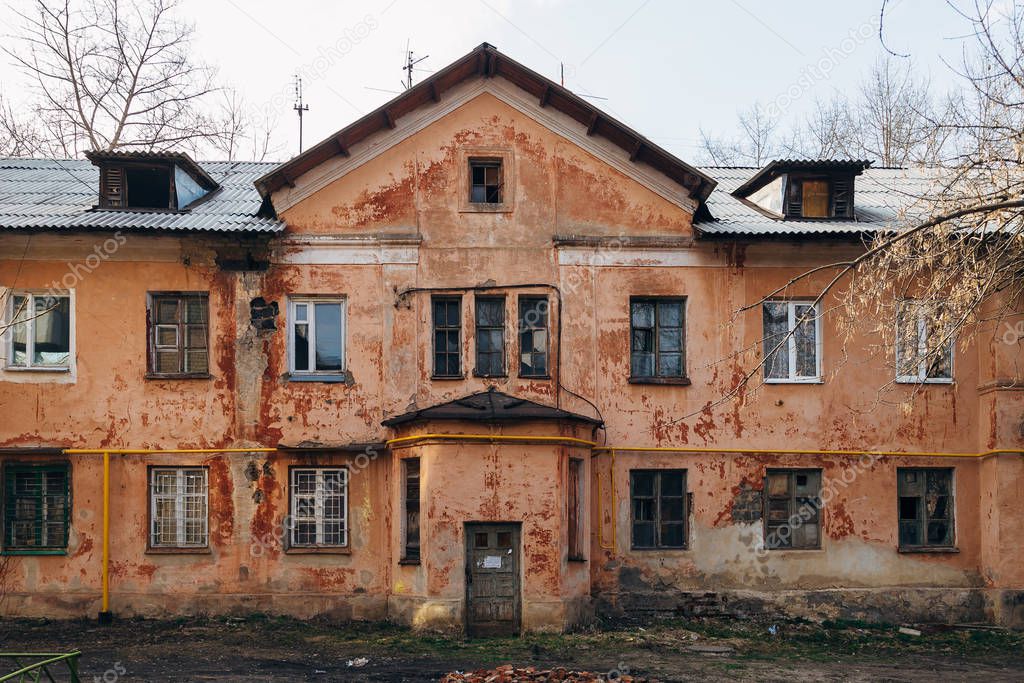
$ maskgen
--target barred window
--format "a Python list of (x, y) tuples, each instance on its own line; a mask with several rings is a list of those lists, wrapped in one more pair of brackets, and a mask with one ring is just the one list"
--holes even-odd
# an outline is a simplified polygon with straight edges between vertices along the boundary
[(207, 469), (203, 467), (184, 468), (166, 467), (155, 467), (150, 470), (151, 525), (150, 546), (156, 548), (199, 548), (208, 546), (208, 480)]
[(330, 468), (293, 468), (290, 472), (290, 515), (290, 547), (344, 547), (348, 545), (347, 504), (348, 470), (340, 467)]
[(52, 465), (8, 465), (4, 471), (4, 550), (15, 551), (63, 551), (67, 547), (70, 518), (70, 465), (64, 463)]
[(150, 294), (148, 317), (150, 332), (149, 374), (166, 377), (187, 376), (205, 376), (209, 373), (208, 356), (208, 295), (204, 293), (174, 294)]

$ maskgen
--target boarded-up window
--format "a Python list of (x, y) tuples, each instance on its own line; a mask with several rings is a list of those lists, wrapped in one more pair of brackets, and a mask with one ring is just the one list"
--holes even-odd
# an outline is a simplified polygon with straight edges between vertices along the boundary
[(685, 378), (684, 322), (685, 318), (684, 298), (675, 297), (634, 298), (630, 300), (631, 364), (631, 379)]
[(209, 352), (208, 297), (206, 293), (164, 294), (150, 294), (148, 317), (150, 331), (149, 340), (149, 371), (152, 375), (164, 377), (189, 376), (206, 376), (209, 372)]
[(549, 375), (548, 360), (548, 301), (546, 297), (524, 296), (519, 299), (520, 377), (545, 377)]
[(899, 468), (898, 473), (899, 521), (899, 548), (908, 549), (923, 547), (952, 547), (954, 543), (954, 517), (953, 470), (945, 468)]
[(476, 297), (476, 374), (480, 376), (505, 376), (505, 297)]
[(830, 194), (829, 181), (822, 179), (803, 179), (802, 184), (802, 217), (807, 218), (825, 218), (830, 216)]
[(765, 546), (774, 549), (811, 549), (820, 547), (821, 470), (813, 469), (796, 470), (768, 470), (765, 487)]
[(432, 304), (434, 339), (434, 352), (433, 375), (437, 377), (461, 377), (461, 298), (456, 296), (446, 296), (432, 298)]
[(65, 463), (48, 465), (7, 465), (4, 470), (3, 529), (3, 540), (5, 551), (62, 551), (66, 549), (70, 522), (70, 466)]
[(176, 467), (155, 467), (150, 470), (151, 531), (150, 540), (151, 547), (191, 548), (208, 546), (208, 487), (207, 470), (203, 467), (180, 468)]
[(631, 544), (634, 549), (686, 548), (686, 493), (685, 470), (631, 470), (630, 475), (631, 497)]
[(405, 518), (404, 523), (404, 559), (410, 561), (418, 561), (420, 557), (420, 540), (421, 536), (420, 521), (420, 458), (408, 458), (403, 461)]
[(578, 560), (585, 558), (584, 537), (584, 484), (585, 465), (584, 460), (572, 458), (569, 462), (569, 471), (567, 491), (568, 531), (569, 558)]

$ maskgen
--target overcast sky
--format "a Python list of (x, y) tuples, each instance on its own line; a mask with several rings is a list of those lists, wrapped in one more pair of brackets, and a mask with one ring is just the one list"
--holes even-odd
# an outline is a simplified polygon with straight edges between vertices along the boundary
[[(686, 160), (695, 160), (699, 128), (726, 134), (734, 128), (737, 111), (756, 101), (776, 104), (786, 117), (800, 117), (814, 97), (852, 90), (882, 52), (876, 35), (880, 1), (632, 0), (594, 2), (579, 0), (469, 0), (441, 2), (418, 0), (182, 0), (180, 12), (197, 24), (196, 51), (203, 60), (218, 67), (221, 80), (234, 86), (256, 107), (270, 107), (279, 113), (280, 159), (297, 151), (297, 126), (292, 107), (291, 75), (304, 72), (307, 147), (388, 100), (401, 89), (403, 60), (407, 41), (417, 57), (427, 55), (415, 77), (421, 79), (486, 41), (509, 56), (558, 81), (561, 62), (565, 67), (565, 85), (579, 94), (594, 95), (593, 103)], [(943, 59), (958, 63), (966, 24), (941, 0), (891, 0), (886, 22), (886, 40), (893, 50), (907, 54), (940, 90), (956, 86)], [(9, 63), (0, 64), (0, 89), (16, 101), (24, 81)], [(6, 34), (17, 32), (10, 6), (0, 12)], [(27, 0), (10, 0), (11, 5), (25, 7)]]

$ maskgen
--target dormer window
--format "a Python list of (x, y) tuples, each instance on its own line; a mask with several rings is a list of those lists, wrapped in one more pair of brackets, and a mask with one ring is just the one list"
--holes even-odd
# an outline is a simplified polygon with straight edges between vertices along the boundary
[(91, 152), (86, 155), (100, 170), (99, 209), (150, 211), (184, 211), (220, 186), (195, 162), (187, 154), (173, 153), (124, 152)]
[(871, 162), (848, 160), (781, 160), (771, 162), (733, 192), (734, 196), (741, 198), (773, 217), (781, 219), (855, 219), (854, 187), (856, 178)]

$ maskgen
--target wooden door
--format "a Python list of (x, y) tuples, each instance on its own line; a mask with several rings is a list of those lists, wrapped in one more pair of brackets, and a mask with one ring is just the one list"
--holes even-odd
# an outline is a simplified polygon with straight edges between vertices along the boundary
[(466, 617), (467, 634), (471, 636), (512, 635), (519, 633), (520, 627), (520, 525), (507, 523), (467, 523), (465, 527), (466, 533)]

